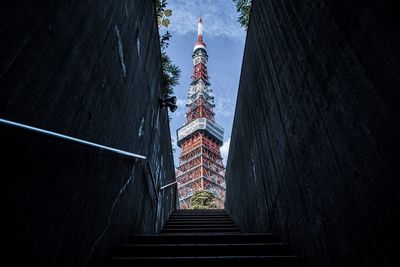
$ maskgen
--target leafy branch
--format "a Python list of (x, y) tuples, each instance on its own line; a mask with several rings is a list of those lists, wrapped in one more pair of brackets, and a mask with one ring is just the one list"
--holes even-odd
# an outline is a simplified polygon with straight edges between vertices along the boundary
[[(181, 70), (178, 66), (173, 64), (169, 56), (167, 55), (166, 50), (168, 48), (170, 39), (173, 36), (167, 31), (160, 37), (161, 57), (163, 73), (164, 94), (167, 96), (172, 96), (174, 93), (173, 88), (179, 84), (179, 79), (181, 74)], [(162, 27), (168, 28), (170, 21), (168, 18), (172, 15), (172, 10), (166, 8), (167, 4), (166, 0), (156, 0), (157, 21), (159, 29)]]
[(238, 20), (239, 23), (240, 21), (241, 26), (245, 28), (247, 30), (249, 24), (251, 5), (251, 1), (253, 0), (233, 0), (233, 1), (236, 5), (237, 12), (240, 13)]
[(204, 190), (199, 190), (194, 193), (190, 200), (190, 207), (193, 209), (216, 209), (217, 207), (215, 201), (214, 203), (213, 195), (212, 193)]
[(166, 9), (167, 4), (166, 0), (156, 0), (156, 5), (157, 19), (159, 29), (161, 26), (168, 27), (170, 23), (170, 22), (168, 18), (169, 17), (172, 15), (172, 10), (170, 9)]

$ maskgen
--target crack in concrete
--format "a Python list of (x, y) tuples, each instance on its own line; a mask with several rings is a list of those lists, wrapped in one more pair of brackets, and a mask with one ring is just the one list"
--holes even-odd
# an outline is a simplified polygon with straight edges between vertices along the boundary
[(131, 174), (129, 178), (120, 190), (118, 194), (114, 200), (112, 205), (109, 218), (104, 229), (100, 235), (97, 238), (91, 247), (90, 251), (87, 257), (84, 262), (85, 266), (91, 257), (92, 257), (94, 250), (100, 241), (102, 240), (106, 233), (111, 223), (112, 215), (114, 211), (116, 205), (119, 201), (120, 197), (124, 192), (129, 184), (134, 180), (134, 172), (136, 165), (135, 163), (132, 169)]
[(120, 32), (117, 25), (115, 25), (114, 28), (117, 38), (118, 45), (119, 59), (120, 57), (121, 66), (124, 78), (126, 78), (127, 74), (126, 66), (125, 64), (124, 57), (124, 53), (123, 48), (122, 41), (121, 37)]

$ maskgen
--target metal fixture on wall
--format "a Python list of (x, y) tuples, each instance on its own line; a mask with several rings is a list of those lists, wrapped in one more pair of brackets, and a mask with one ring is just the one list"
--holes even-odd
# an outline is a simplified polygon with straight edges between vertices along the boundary
[(160, 99), (161, 108), (162, 107), (167, 107), (169, 108), (171, 112), (175, 112), (177, 108), (176, 101), (177, 103), (177, 99), (176, 96), (170, 96), (172, 97), (168, 97)]

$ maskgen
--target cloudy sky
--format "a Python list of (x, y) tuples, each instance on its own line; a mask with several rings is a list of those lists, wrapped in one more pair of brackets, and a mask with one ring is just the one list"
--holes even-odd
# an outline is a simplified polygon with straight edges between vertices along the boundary
[[(168, 28), (172, 36), (167, 52), (174, 64), (178, 65), (182, 71), (180, 85), (175, 88), (175, 94), (178, 99), (178, 110), (170, 114), (171, 118), (170, 124), (173, 141), (175, 166), (177, 166), (180, 149), (176, 145), (176, 130), (184, 124), (188, 91), (193, 69), (191, 56), (193, 51), (193, 46), (197, 39), (197, 22), (200, 14), (203, 19), (203, 39), (207, 46), (209, 58), (208, 65), (208, 71), (212, 88), (215, 96), (216, 111), (216, 121), (225, 129), (224, 140), (224, 146), (220, 149), (225, 162), (226, 161), (229, 149), (230, 138), (239, 80), (246, 33), (237, 21), (238, 15), (232, 0), (169, 0), (167, 8), (172, 9), (171, 23)], [(161, 35), (166, 29), (160, 29)]]

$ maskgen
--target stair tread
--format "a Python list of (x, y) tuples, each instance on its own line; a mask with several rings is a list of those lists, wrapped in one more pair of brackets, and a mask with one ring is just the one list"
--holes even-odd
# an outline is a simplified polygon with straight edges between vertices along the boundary
[(133, 238), (136, 237), (157, 237), (164, 238), (162, 237), (181, 236), (189, 236), (187, 237), (194, 236), (225, 236), (246, 237), (277, 237), (276, 234), (270, 233), (262, 233), (258, 234), (248, 233), (175, 233), (173, 234), (164, 233), (160, 234), (138, 234), (130, 236)]
[(193, 221), (197, 222), (208, 221), (223, 221), (221, 222), (227, 221), (232, 222), (232, 220), (230, 219), (214, 219), (216, 218), (210, 219), (206, 219), (200, 218), (202, 219), (171, 219), (167, 221), (170, 222), (180, 222)]
[[(195, 227), (191, 225), (188, 226), (193, 227), (192, 229), (202, 229), (208, 230), (217, 229), (223, 229), (221, 228), (228, 229), (239, 229), (236, 227), (214, 227), (216, 226), (210, 227), (204, 227), (206, 228), (199, 227)], [(178, 230), (179, 228), (175, 229), (173, 230)], [(190, 229), (192, 228), (184, 228), (186, 229)], [(165, 230), (165, 229), (166, 228), (162, 229)]]
[(113, 257), (113, 259), (123, 259), (121, 260), (130, 259), (166, 259), (164, 260), (173, 259), (229, 259), (236, 259), (240, 258), (244, 259), (261, 258), (269, 259), (270, 258), (300, 258), (299, 256), (295, 255), (278, 255), (264, 256), (260, 256), (256, 255), (258, 256), (173, 256), (175, 257), (166, 256), (156, 257), (158, 256), (142, 257), (128, 257), (130, 256), (124, 257)]
[(280, 241), (277, 235), (272, 233), (242, 233), (235, 223), (224, 210), (211, 211), (207, 210), (180, 210), (172, 213), (161, 232), (157, 234), (138, 234), (129, 236), (128, 241), (120, 246), (111, 261), (118, 266), (130, 266), (134, 264), (141, 266), (158, 266), (166, 264), (178, 264), (174, 266), (202, 266), (209, 263), (219, 263), (223, 265), (239, 263), (254, 266), (282, 266), (298, 266), (302, 262), (300, 257), (293, 254), (289, 244)]
[(223, 246), (286, 246), (289, 244), (285, 243), (169, 243), (165, 244), (161, 243), (157, 244), (140, 244), (142, 243), (136, 244), (132, 244), (126, 243), (128, 244), (124, 244), (121, 246), (130, 246), (135, 247), (140, 246), (153, 247), (161, 247), (182, 246), (186, 247), (193, 246), (205, 246), (203, 247), (210, 246), (216, 246), (214, 247)]
[(222, 222), (218, 223), (214, 222), (205, 221), (203, 222), (187, 222), (175, 223), (171, 223), (169, 222), (165, 225), (200, 225), (198, 224), (203, 225), (236, 225), (232, 222)]
[(187, 218), (213, 218), (226, 219), (230, 219), (229, 216), (225, 215), (206, 215), (196, 214), (188, 215), (184, 214), (186, 215), (171, 215), (170, 219), (180, 218), (178, 219)]
[(179, 224), (177, 225), (168, 225), (164, 227), (164, 229), (170, 227), (174, 228), (185, 227), (202, 227), (207, 228), (212, 227), (219, 228), (223, 227), (230, 228), (234, 228), (237, 226), (233, 224)]
[(142, 241), (140, 240), (149, 241), (155, 240), (168, 241), (173, 239), (186, 240), (207, 240), (211, 238), (217, 240), (236, 240), (240, 241), (249, 240), (277, 240), (278, 238), (275, 234), (260, 235), (242, 234), (238, 232), (230, 232), (224, 233), (216, 232), (212, 233), (208, 232), (186, 233), (180, 233), (165, 233), (150, 235), (142, 235), (130, 236), (128, 240), (137, 241)]
[(207, 231), (216, 232), (240, 232), (239, 228), (189, 228), (181, 229), (177, 228), (179, 229), (164, 229), (163, 228), (162, 233), (175, 233), (188, 232), (192, 233), (201, 232), (209, 232)]

